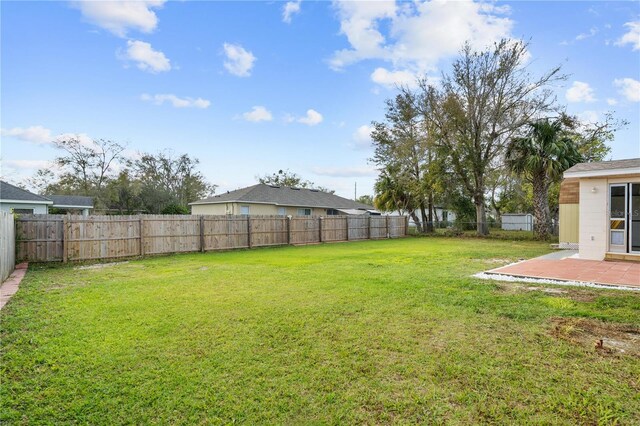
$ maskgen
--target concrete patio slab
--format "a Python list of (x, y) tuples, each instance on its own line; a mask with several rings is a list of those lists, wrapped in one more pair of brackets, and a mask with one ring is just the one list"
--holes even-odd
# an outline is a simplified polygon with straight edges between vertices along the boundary
[(27, 262), (16, 265), (15, 269), (9, 276), (0, 286), (0, 309), (2, 309), (14, 294), (18, 291), (19, 285), (27, 271), (28, 267), (28, 263)]
[(575, 258), (573, 254), (569, 253), (565, 256), (554, 253), (553, 256), (544, 256), (520, 262), (484, 272), (488, 275), (544, 279), (559, 281), (567, 281), (588, 283), (592, 284), (640, 289), (640, 263), (611, 261), (602, 261), (586, 260)]

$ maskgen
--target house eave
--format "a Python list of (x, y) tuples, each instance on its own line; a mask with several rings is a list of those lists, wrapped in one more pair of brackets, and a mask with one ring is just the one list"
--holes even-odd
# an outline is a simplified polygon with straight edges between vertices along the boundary
[(55, 208), (70, 209), (93, 209), (94, 207), (95, 206), (79, 205), (66, 205), (58, 204), (54, 204), (51, 206)]
[(572, 172), (564, 172), (563, 176), (566, 180), (566, 178), (586, 178), (609, 177), (617, 177), (631, 175), (640, 175), (640, 168), (634, 168), (621, 168), (617, 169), (597, 170), (584, 171)]
[(0, 199), (0, 203), (24, 204), (37, 204), (52, 205), (54, 201), (34, 201), (20, 200), (4, 199)]

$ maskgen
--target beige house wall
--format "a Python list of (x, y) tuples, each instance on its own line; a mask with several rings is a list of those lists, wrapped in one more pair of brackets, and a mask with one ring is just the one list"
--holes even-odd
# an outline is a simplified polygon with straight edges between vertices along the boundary
[(578, 244), (579, 240), (579, 204), (575, 203), (576, 204), (559, 204), (559, 240), (560, 244), (567, 243)]
[[(298, 208), (309, 208), (307, 207), (292, 207), (277, 206), (273, 204), (247, 203), (223, 203), (219, 204), (193, 204), (191, 213), (195, 215), (241, 215), (242, 206), (249, 206), (249, 215), (278, 215), (280, 207), (285, 207), (285, 215), (298, 216)], [(323, 208), (312, 208), (311, 216), (326, 216), (327, 210)]]
[(640, 176), (636, 175), (611, 178), (580, 178), (579, 231), (579, 257), (582, 259), (603, 260), (609, 249), (609, 185), (615, 183), (640, 183)]
[(579, 257), (582, 259), (603, 260), (608, 247), (608, 228), (607, 224), (608, 208), (608, 180), (605, 178), (600, 178), (588, 179), (584, 178), (580, 180), (580, 208), (579, 221), (580, 225), (579, 238)]

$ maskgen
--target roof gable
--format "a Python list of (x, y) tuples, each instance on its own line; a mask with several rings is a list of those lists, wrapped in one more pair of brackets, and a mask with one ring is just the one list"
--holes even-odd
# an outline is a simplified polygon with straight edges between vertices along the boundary
[(614, 171), (618, 173), (640, 173), (640, 158), (634, 158), (630, 159), (616, 160), (598, 162), (582, 163), (577, 164), (568, 169), (564, 173), (564, 177), (572, 177), (587, 176), (590, 174), (601, 176), (606, 176), (608, 171)]
[(297, 206), (304, 207), (362, 209), (373, 209), (373, 207), (332, 194), (313, 189), (301, 188), (294, 188), (275, 185), (259, 184), (203, 199), (189, 204), (216, 204), (230, 202), (239, 202), (272, 204), (286, 206)]
[(52, 202), (49, 198), (38, 195), (3, 181), (0, 181), (0, 200), (7, 200), (28, 202), (32, 202), (40, 204), (52, 204)]

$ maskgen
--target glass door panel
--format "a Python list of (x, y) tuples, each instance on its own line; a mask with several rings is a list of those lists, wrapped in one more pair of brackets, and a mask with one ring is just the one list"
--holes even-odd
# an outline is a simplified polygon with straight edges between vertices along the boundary
[(630, 233), (630, 252), (640, 253), (640, 183), (630, 184), (630, 207), (629, 211)]
[(626, 229), (627, 217), (626, 213), (627, 199), (627, 184), (621, 184), (619, 185), (610, 185), (610, 200), (609, 204), (610, 210), (609, 214), (610, 220), (610, 231), (609, 244), (611, 252), (627, 252), (626, 237)]

